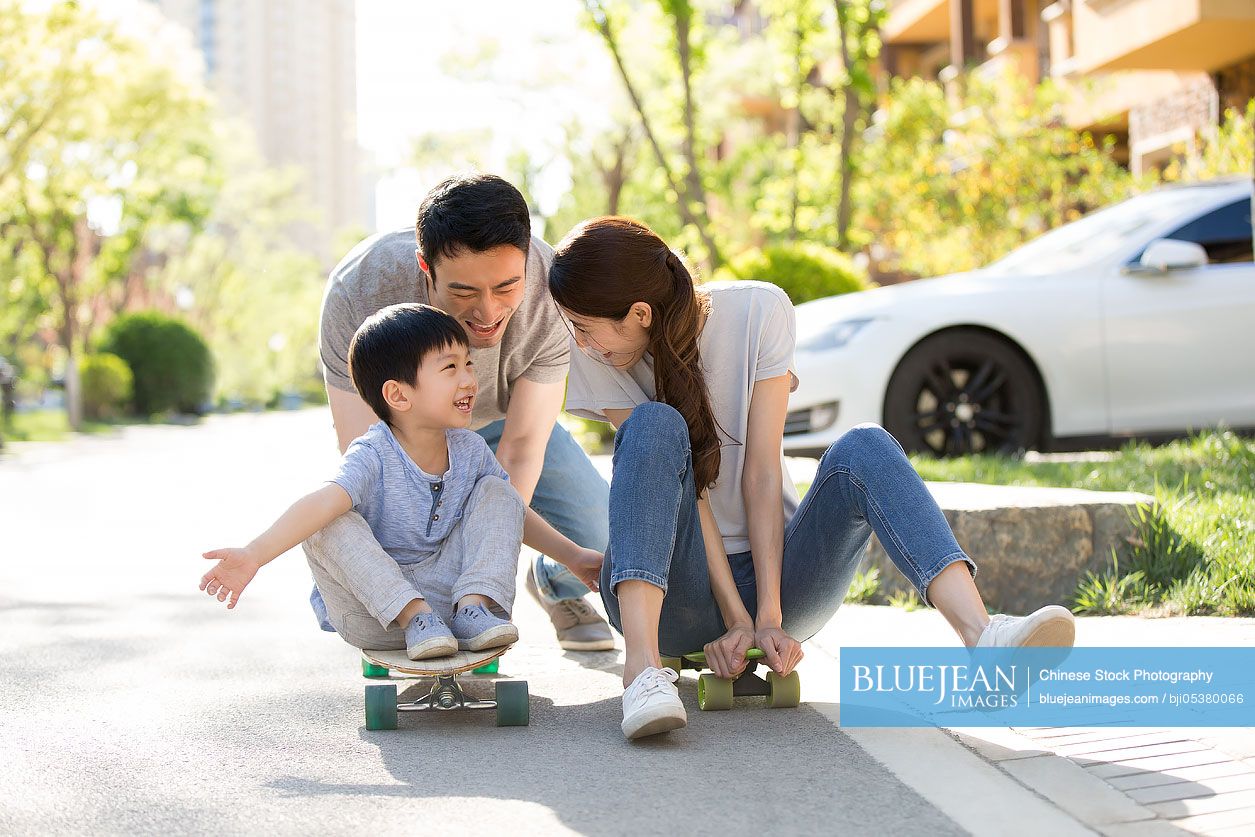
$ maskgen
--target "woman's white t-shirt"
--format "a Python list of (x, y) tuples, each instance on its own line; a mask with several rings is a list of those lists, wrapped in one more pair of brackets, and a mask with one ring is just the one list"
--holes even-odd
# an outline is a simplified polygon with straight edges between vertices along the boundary
[[(794, 309), (786, 293), (772, 284), (754, 281), (709, 282), (701, 287), (710, 295), (711, 309), (698, 341), (702, 366), (722, 444), (718, 479), (709, 493), (711, 507), (728, 554), (749, 551), (747, 516), (741, 487), (751, 398), (755, 382), (791, 374), (796, 388), (796, 375), (793, 368), (796, 333)], [(565, 408), (571, 414), (606, 422), (604, 410), (629, 409), (654, 399), (653, 359), (649, 354), (628, 370), (620, 370), (585, 355), (573, 342)], [(781, 438), (784, 520), (789, 521), (799, 505), (798, 495), (785, 467)]]

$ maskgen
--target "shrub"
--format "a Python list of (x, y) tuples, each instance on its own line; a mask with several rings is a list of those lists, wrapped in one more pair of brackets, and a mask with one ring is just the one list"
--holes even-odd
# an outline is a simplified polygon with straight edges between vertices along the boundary
[(137, 414), (148, 416), (170, 410), (194, 414), (201, 413), (212, 392), (214, 377), (213, 361), (207, 344), (195, 331), (182, 321), (157, 312), (140, 312), (119, 317), (108, 326), (100, 345), (101, 350), (118, 355), (127, 363), (133, 375), (133, 407)]
[(792, 244), (770, 245), (760, 250), (755, 249), (744, 252), (730, 262), (716, 277), (730, 279), (753, 279), (771, 282), (784, 290), (795, 305), (815, 299), (867, 289), (870, 285), (863, 271), (856, 267), (852, 260), (840, 252), (814, 243)]
[(115, 354), (101, 353), (85, 357), (80, 366), (80, 380), (84, 414), (89, 418), (97, 420), (116, 418), (130, 406), (133, 393), (133, 376), (130, 368), (124, 360)]

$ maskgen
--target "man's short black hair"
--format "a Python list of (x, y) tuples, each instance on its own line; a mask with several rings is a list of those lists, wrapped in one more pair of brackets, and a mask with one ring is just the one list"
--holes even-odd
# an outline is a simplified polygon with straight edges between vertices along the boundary
[(366, 319), (354, 334), (349, 348), (348, 361), (352, 379), (359, 394), (379, 418), (391, 425), (391, 414), (382, 393), (382, 387), (390, 379), (412, 385), (416, 383), (418, 369), (425, 357), (435, 351), (458, 345), (469, 349), (469, 341), (461, 325), (446, 312), (428, 305), (410, 303), (387, 306)]
[(481, 253), (502, 245), (512, 245), (527, 255), (529, 249), (531, 232), (529, 210), (523, 195), (509, 182), (497, 176), (488, 174), (474, 174), (453, 177), (445, 180), (428, 193), (418, 210), (416, 228), (419, 249), (428, 265), (431, 278), (435, 282), (435, 264), (439, 259), (455, 257), (466, 251)]

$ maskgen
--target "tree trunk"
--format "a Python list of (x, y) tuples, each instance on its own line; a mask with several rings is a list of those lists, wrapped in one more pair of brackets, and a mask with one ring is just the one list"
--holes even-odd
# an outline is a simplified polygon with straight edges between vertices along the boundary
[(843, 88), (844, 100), (842, 119), (842, 136), (839, 144), (837, 173), (838, 181), (838, 201), (836, 212), (837, 248), (844, 251), (847, 247), (851, 212), (850, 197), (854, 170), (852, 158), (854, 135), (860, 108), (860, 100), (851, 77), (851, 58), (847, 32), (849, 24), (844, 0), (834, 0), (837, 19), (837, 33), (839, 50), (846, 78)]
[(709, 223), (708, 205), (696, 151), (695, 130), (695, 106), (692, 99), (691, 68), (691, 47), (690, 40), (692, 9), (686, 3), (677, 4), (675, 18), (677, 46), (684, 97), (683, 123), (684, 129), (683, 152), (687, 166), (686, 179), (688, 198), (698, 205), (700, 218), (704, 223), (699, 226), (699, 233), (707, 250), (711, 269), (717, 269), (723, 262), (721, 254), (707, 230)]
[(791, 243), (797, 236), (797, 218), (800, 206), (800, 178), (801, 162), (800, 147), (802, 127), (802, 117), (801, 104), (805, 89), (808, 73), (803, 73), (804, 45), (804, 34), (799, 10), (794, 32), (795, 38), (795, 60), (798, 66), (797, 82), (795, 91), (796, 105), (789, 117), (788, 143), (791, 154), (791, 187), (789, 221), (787, 237)]
[(694, 226), (707, 249), (712, 266), (722, 264), (718, 249), (710, 235), (704, 217), (700, 219), (696, 216), (690, 203), (688, 191), (676, 177), (659, 143), (646, 113), (641, 99), (627, 71), (607, 12), (597, 0), (586, 0), (586, 6), (594, 24), (605, 41), (630, 99), (641, 123), (642, 130), (667, 181), (669, 187), (677, 196), (677, 208), (683, 224)]
[(628, 159), (632, 152), (633, 146), (632, 130), (630, 126), (624, 126), (623, 133), (613, 145), (612, 154), (612, 161), (607, 165), (600, 165), (603, 182), (607, 190), (607, 215), (618, 215), (622, 192), (627, 180), (626, 169)]

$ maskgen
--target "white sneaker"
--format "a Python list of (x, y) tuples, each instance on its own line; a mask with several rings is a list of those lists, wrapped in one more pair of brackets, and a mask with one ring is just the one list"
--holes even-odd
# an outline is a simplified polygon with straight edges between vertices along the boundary
[(626, 689), (623, 696), (623, 710), (624, 716), (621, 727), (626, 738), (633, 739), (658, 734), (682, 727), (687, 724), (687, 716), (675, 685), (680, 675), (670, 668), (656, 668), (651, 666), (645, 668)]
[(1001, 614), (993, 615), (977, 642), (976, 647), (1073, 646), (1075, 637), (1075, 622), (1072, 613), (1062, 606), (1050, 605), (1041, 608), (1029, 615), (1021, 617)]

